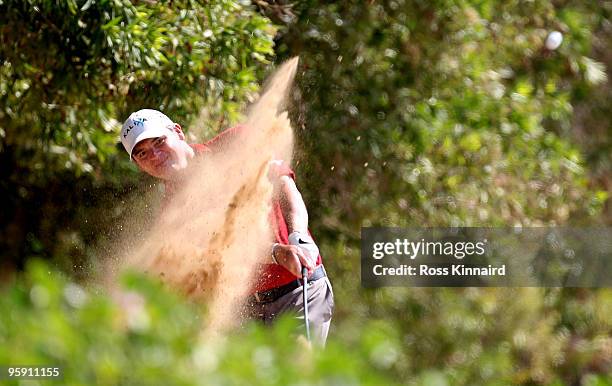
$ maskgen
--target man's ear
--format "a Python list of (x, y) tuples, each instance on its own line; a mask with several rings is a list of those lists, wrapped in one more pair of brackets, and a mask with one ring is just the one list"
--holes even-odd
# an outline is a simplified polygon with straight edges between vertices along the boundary
[(185, 140), (185, 136), (182, 130), (182, 127), (177, 123), (176, 122), (174, 126), (172, 129), (178, 136), (181, 140)]

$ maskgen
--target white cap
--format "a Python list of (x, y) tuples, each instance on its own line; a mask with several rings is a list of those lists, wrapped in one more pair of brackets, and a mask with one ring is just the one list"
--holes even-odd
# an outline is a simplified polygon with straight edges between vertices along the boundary
[(168, 117), (159, 111), (151, 109), (143, 109), (132, 113), (124, 123), (121, 130), (121, 142), (131, 158), (133, 150), (137, 143), (145, 139), (161, 137), (161, 136), (168, 135), (168, 131), (174, 127), (175, 123)]

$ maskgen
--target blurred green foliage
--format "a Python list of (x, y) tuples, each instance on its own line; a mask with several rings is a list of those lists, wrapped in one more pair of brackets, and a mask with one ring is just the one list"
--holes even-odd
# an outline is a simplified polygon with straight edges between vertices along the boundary
[(439, 289), (411, 289), (371, 292), (352, 304), (351, 312), (333, 332), (326, 348), (309, 350), (296, 338), (297, 326), (292, 319), (282, 319), (272, 328), (249, 323), (219, 339), (203, 339), (206, 311), (202, 305), (187, 302), (151, 279), (135, 273), (125, 273), (112, 291), (95, 286), (82, 286), (38, 260), (30, 260), (26, 270), (4, 287), (0, 305), (0, 363), (8, 365), (30, 365), (61, 366), (64, 379), (45, 383), (67, 385), (113, 384), (138, 385), (233, 385), (250, 384), (283, 385), (291, 384), (376, 385), (402, 384), (431, 386), (442, 385), (528, 385), (532, 384), (601, 386), (612, 384), (606, 369), (610, 364), (612, 293), (608, 290), (593, 294), (587, 290), (487, 289), (466, 289), (459, 291)]
[[(220, 339), (205, 339), (201, 335), (205, 312), (201, 306), (186, 302), (157, 283), (137, 274), (125, 274), (112, 298), (95, 288), (85, 288), (63, 277), (45, 264), (34, 260), (29, 263), (27, 272), (5, 291), (0, 301), (0, 363), (8, 365), (39, 364), (62, 367), (63, 379), (39, 381), (46, 384), (69, 385), (242, 385), (253, 384), (278, 385), (336, 384), (341, 385), (393, 385), (392, 381), (385, 377), (369, 360), (389, 339), (381, 332), (363, 334), (361, 342), (352, 351), (337, 342), (331, 342), (326, 350), (308, 348), (295, 337), (296, 324), (290, 319), (281, 320), (273, 329), (246, 323), (241, 330)], [(7, 384), (21, 384), (14, 380)]]

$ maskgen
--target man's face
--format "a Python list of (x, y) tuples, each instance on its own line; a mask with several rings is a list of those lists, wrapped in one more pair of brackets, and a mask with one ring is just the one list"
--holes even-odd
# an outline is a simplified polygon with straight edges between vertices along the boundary
[(155, 177), (163, 179), (170, 179), (177, 173), (177, 164), (180, 157), (179, 153), (182, 149), (179, 143), (182, 140), (173, 132), (169, 131), (168, 135), (155, 138), (151, 138), (140, 141), (134, 148), (132, 154), (133, 159), (141, 170)]

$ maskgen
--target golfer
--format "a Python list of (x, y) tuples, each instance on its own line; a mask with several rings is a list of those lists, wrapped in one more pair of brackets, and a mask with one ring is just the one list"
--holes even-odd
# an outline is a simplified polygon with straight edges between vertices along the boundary
[[(301, 277), (302, 266), (307, 268), (309, 273), (307, 284), (307, 305), (310, 334), (314, 343), (325, 345), (334, 305), (332, 288), (322, 264), (322, 259), (308, 229), (308, 213), (300, 193), (296, 186), (294, 172), (280, 161), (276, 161), (274, 167), (274, 178), (278, 178), (279, 194), (273, 199), (271, 221), (275, 237), (271, 242), (269, 260), (258, 268), (254, 291), (245, 302), (246, 316), (269, 324), (281, 314), (290, 313), (303, 320), (304, 316), (303, 287)], [(187, 144), (181, 126), (159, 111), (150, 109), (144, 109), (132, 113), (124, 123), (121, 130), (121, 141), (130, 157), (140, 170), (163, 181), (166, 187), (167, 200), (176, 190), (180, 175), (195, 157), (205, 157), (207, 153), (222, 151), (225, 143), (248, 129), (243, 126), (237, 126), (226, 130), (204, 144)]]

